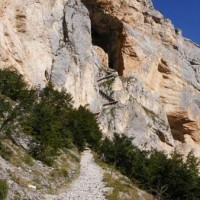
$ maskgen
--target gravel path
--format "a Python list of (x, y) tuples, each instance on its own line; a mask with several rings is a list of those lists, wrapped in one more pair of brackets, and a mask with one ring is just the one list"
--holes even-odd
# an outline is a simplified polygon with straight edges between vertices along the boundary
[(100, 168), (94, 161), (93, 155), (92, 154), (90, 150), (85, 150), (82, 155), (81, 160), (80, 176), (73, 182), (72, 183), (68, 190), (60, 194), (57, 199), (60, 200), (105, 200), (103, 193), (105, 186), (103, 180), (103, 169)]

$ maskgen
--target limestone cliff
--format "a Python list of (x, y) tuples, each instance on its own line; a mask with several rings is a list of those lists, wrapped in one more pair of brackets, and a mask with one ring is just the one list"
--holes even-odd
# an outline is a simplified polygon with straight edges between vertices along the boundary
[(104, 133), (111, 136), (113, 132), (123, 133), (133, 137), (136, 144), (142, 148), (155, 148), (169, 152), (176, 149), (186, 154), (193, 149), (195, 154), (200, 157), (200, 65), (200, 46), (182, 37), (181, 32), (173, 26), (169, 19), (165, 19), (162, 14), (154, 9), (150, 0), (52, 0), (45, 1), (39, 0), (2, 0), (0, 7), (0, 66), (18, 70), (30, 84), (43, 87), (48, 81), (52, 81), (58, 88), (65, 88), (73, 95), (76, 106), (88, 104), (91, 110), (96, 113)]

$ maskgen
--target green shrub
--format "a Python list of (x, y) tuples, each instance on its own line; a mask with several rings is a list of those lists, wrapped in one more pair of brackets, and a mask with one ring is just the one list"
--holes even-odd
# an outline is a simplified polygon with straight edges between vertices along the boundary
[(7, 197), (8, 193), (8, 189), (9, 189), (7, 184), (5, 180), (1, 180), (0, 178), (0, 198), (1, 200), (5, 200)]
[(24, 126), (28, 132), (32, 134), (34, 138), (32, 149), (32, 155), (36, 158), (42, 160), (48, 164), (52, 164), (52, 162), (57, 154), (59, 149), (69, 147), (72, 142), (76, 145), (78, 149), (82, 151), (87, 143), (91, 148), (97, 148), (101, 139), (101, 132), (95, 118), (94, 114), (84, 107), (80, 106), (77, 110), (72, 107), (72, 99), (70, 94), (63, 90), (61, 91), (55, 90), (52, 84), (50, 84), (42, 90), (40, 94), (40, 101), (36, 104), (34, 106)]
[(24, 89), (25, 91), (27, 86), (26, 84), (23, 80), (22, 75), (19, 75), (17, 72), (11, 71), (7, 69), (0, 69), (0, 93), (5, 96), (9, 97), (13, 100), (15, 101), (20, 99), (23, 98), (24, 94)]
[(149, 185), (145, 188), (154, 188), (155, 194), (160, 192), (161, 188), (166, 185), (166, 192), (161, 196), (165, 199), (180, 199), (187, 200), (200, 199), (200, 179), (198, 171), (199, 164), (192, 154), (189, 154), (186, 162), (184, 162), (182, 156), (176, 152), (171, 155), (171, 158), (168, 158), (164, 153), (155, 151), (151, 153), (151, 155), (148, 161), (148, 175), (146, 181)]
[(104, 160), (108, 163), (113, 165), (123, 173), (133, 180), (138, 182), (141, 187), (146, 190), (152, 192), (157, 198), (171, 200), (181, 199), (182, 200), (189, 200), (200, 199), (200, 179), (198, 171), (199, 163), (191, 152), (188, 156), (186, 162), (183, 161), (182, 156), (174, 152), (169, 159), (165, 153), (154, 150), (150, 152), (144, 152), (142, 151), (132, 144), (131, 140), (125, 136), (120, 136), (115, 134), (112, 141), (106, 138), (102, 143), (100, 148), (100, 152)]
[(68, 125), (69, 114), (72, 108), (72, 99), (70, 95), (64, 91), (64, 90), (60, 92), (54, 89), (52, 85), (50, 84), (42, 90), (40, 96), (40, 101), (37, 102), (32, 109), (30, 115), (28, 116), (24, 125), (25, 128), (28, 133), (34, 136), (32, 148), (32, 155), (37, 158), (49, 164), (52, 163), (60, 148), (67, 147), (69, 141), (68, 138), (70, 137)]
[(76, 111), (75, 109), (71, 112), (70, 117), (70, 129), (73, 135), (73, 141), (76, 146), (82, 151), (85, 147), (86, 143), (92, 148), (97, 149), (99, 145), (102, 135), (97, 122), (93, 113), (92, 114), (89, 110), (82, 106), (80, 106)]
[(22, 129), (24, 132), (33, 136), (33, 140), (31, 144), (31, 155), (50, 165), (58, 154), (60, 149), (72, 146), (71, 143), (73, 143), (77, 146), (79, 150), (83, 150), (87, 143), (92, 148), (97, 149), (99, 142), (101, 139), (101, 132), (94, 116), (91, 112), (84, 107), (80, 106), (78, 109), (74, 109), (72, 105), (72, 96), (64, 90), (59, 91), (55, 89), (53, 85), (50, 82), (46, 87), (39, 91), (33, 88), (28, 88), (21, 75), (16, 72), (5, 69), (0, 71), (0, 131), (6, 133), (7, 136), (18, 129)]
[(0, 69), (0, 131), (3, 131), (10, 134), (10, 132), (11, 132), (17, 128), (16, 124), (20, 124), (17, 122), (22, 122), (25, 117), (25, 116), (29, 110), (36, 99), (36, 90), (34, 89), (28, 89), (28, 87), (21, 75), (16, 72), (12, 71), (10, 71), (7, 69)]
[(32, 166), (34, 165), (34, 161), (32, 157), (28, 154), (24, 154), (23, 159), (23, 160), (27, 165)]

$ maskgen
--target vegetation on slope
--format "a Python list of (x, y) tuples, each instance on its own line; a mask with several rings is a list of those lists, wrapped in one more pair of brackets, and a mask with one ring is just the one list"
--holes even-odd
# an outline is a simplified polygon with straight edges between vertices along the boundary
[[(128, 176), (131, 180), (136, 182), (143, 188), (155, 195), (160, 199), (187, 200), (200, 199), (200, 178), (198, 172), (198, 168), (199, 164), (192, 154), (189, 154), (185, 163), (180, 155), (176, 153), (172, 154), (170, 158), (162, 152), (158, 152), (154, 150), (150, 152), (145, 152), (140, 150), (134, 146), (129, 138), (115, 134), (113, 140), (106, 138), (102, 141), (102, 135), (94, 115), (84, 107), (81, 106), (77, 109), (73, 108), (71, 96), (64, 90), (60, 91), (56, 90), (52, 84), (47, 85), (44, 89), (38, 90), (34, 88), (29, 88), (20, 75), (15, 72), (7, 70), (0, 70), (0, 134), (1, 138), (9, 138), (14, 142), (13, 134), (17, 132), (23, 132), (29, 135), (33, 138), (30, 144), (30, 154), (34, 157), (49, 165), (53, 165), (55, 158), (59, 155), (62, 150), (69, 149), (75, 145), (80, 151), (84, 150), (86, 145), (95, 150), (104, 161), (120, 170), (124, 175)], [(0, 145), (0, 152), (6, 159), (6, 150)]]
[(31, 154), (36, 158), (50, 165), (58, 154), (60, 149), (68, 148), (73, 144), (81, 151), (85, 148), (86, 142), (92, 148), (97, 148), (99, 142), (101, 138), (101, 133), (94, 116), (91, 112), (84, 107), (81, 106), (77, 109), (73, 108), (71, 95), (64, 90), (61, 91), (55, 90), (51, 83), (41, 90), (38, 90), (34, 88), (29, 89), (27, 85), (23, 80), (21, 76), (15, 72), (12, 72), (8, 70), (0, 70), (0, 130), (3, 135), (8, 137), (12, 135), (12, 133), (20, 130), (33, 136), (33, 140), (31, 143)]
[(8, 186), (5, 180), (1, 180), (0, 178), (0, 199), (2, 200), (6, 199), (8, 192)]
[(200, 178), (198, 170), (199, 163), (195, 157), (190, 153), (184, 163), (182, 156), (174, 152), (169, 158), (165, 153), (154, 150), (150, 152), (146, 152), (142, 151), (132, 144), (131, 140), (125, 136), (120, 136), (116, 133), (112, 141), (106, 138), (102, 143), (100, 149), (101, 154), (104, 161), (112, 165), (113, 165), (132, 180), (139, 183), (138, 184), (145, 190), (150, 192), (155, 195), (158, 199), (162, 199), (177, 200), (175, 199), (189, 200), (200, 199)]
[(105, 183), (107, 190), (106, 188), (105, 195), (107, 200), (137, 200), (139, 199), (152, 200), (154, 199), (152, 195), (146, 192), (139, 189), (137, 184), (129, 179), (127, 176), (121, 174), (120, 171), (115, 168), (114, 165), (110, 165), (102, 161), (96, 153), (95, 154), (95, 161), (102, 167), (104, 171), (104, 175), (103, 180)]

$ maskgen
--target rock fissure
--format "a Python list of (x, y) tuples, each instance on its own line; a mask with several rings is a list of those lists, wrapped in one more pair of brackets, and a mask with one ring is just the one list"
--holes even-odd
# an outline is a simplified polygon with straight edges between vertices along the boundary
[(66, 44), (68, 39), (68, 34), (67, 23), (65, 17), (65, 9), (63, 12), (63, 18), (62, 25), (63, 31), (62, 29), (63, 33), (63, 40)]

